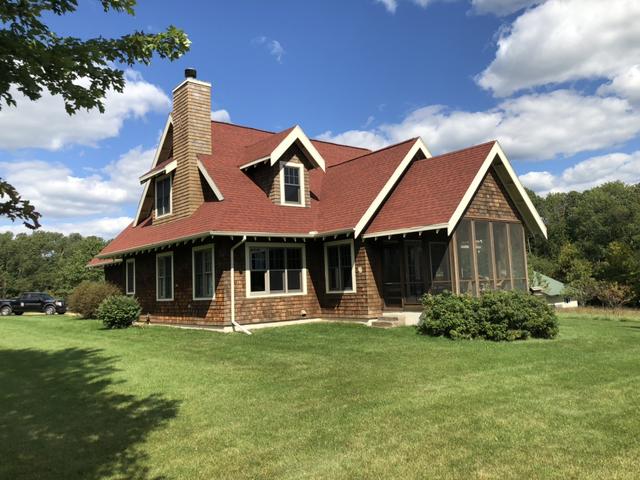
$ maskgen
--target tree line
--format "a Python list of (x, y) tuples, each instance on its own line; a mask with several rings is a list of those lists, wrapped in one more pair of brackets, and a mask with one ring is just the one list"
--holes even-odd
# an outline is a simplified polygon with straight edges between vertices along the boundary
[(529, 264), (532, 269), (564, 282), (569, 286), (568, 293), (583, 303), (596, 302), (607, 302), (602, 290), (613, 289), (607, 293), (616, 295), (627, 302), (636, 304), (640, 299), (640, 184), (628, 185), (621, 182), (610, 182), (582, 192), (551, 193), (543, 197), (529, 191), (532, 200), (548, 227), (548, 240), (535, 237), (530, 238)]
[(103, 269), (90, 269), (85, 266), (106, 244), (103, 239), (95, 236), (85, 237), (76, 233), (65, 235), (58, 233), (37, 230), (29, 234), (14, 234), (10, 232), (0, 233), (0, 297), (4, 298), (16, 296), (25, 291), (40, 291), (63, 297), (68, 296), (75, 287), (83, 280), (103, 280)]

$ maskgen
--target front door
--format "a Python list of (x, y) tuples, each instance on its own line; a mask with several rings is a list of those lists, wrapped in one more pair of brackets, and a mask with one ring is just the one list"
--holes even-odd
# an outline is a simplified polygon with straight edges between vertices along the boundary
[(425, 263), (425, 256), (422, 241), (418, 240), (415, 241), (409, 240), (404, 241), (405, 253), (405, 303), (408, 304), (420, 304), (421, 297), (426, 292)]

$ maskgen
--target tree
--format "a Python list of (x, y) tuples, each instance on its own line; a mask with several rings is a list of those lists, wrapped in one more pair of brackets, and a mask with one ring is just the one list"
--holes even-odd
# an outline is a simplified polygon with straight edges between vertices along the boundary
[(633, 291), (630, 286), (620, 284), (616, 282), (599, 282), (598, 289), (597, 298), (605, 305), (613, 310), (617, 309), (630, 302), (633, 298)]
[[(42, 21), (43, 15), (53, 14), (59, 16), (75, 12), (78, 0), (0, 0), (0, 110), (4, 104), (16, 106), (15, 91), (19, 92), (31, 100), (40, 98), (44, 89), (63, 98), (67, 113), (71, 115), (81, 109), (89, 110), (97, 108), (104, 113), (104, 98), (110, 89), (121, 93), (125, 87), (124, 70), (118, 66), (131, 66), (137, 63), (149, 64), (154, 55), (174, 61), (189, 50), (190, 42), (184, 31), (170, 25), (165, 32), (154, 34), (138, 31), (116, 38), (104, 38), (100, 36), (84, 40), (69, 36), (59, 36)], [(38, 228), (40, 215), (28, 201), (21, 199), (16, 189), (0, 178), (0, 214), (8, 217), (13, 221), (20, 218), (28, 228)], [(100, 0), (105, 13), (110, 10), (135, 15), (136, 0)]]

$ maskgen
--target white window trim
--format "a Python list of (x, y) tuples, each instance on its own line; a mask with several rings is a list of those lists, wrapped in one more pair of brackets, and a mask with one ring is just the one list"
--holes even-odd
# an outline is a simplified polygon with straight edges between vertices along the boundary
[[(245, 298), (270, 298), (307, 295), (307, 276), (306, 253), (306, 244), (301, 244), (278, 242), (246, 242), (245, 247)], [(256, 247), (266, 248), (270, 247), (293, 248), (299, 248), (302, 252), (302, 267), (301, 271), (302, 279), (302, 291), (298, 292), (271, 293), (265, 292), (251, 292), (250, 287), (251, 268), (250, 249)], [(264, 287), (268, 288), (268, 275)]]
[[(324, 261), (325, 283), (325, 292), (328, 294), (352, 294), (357, 292), (356, 277), (356, 264), (354, 243), (354, 239), (348, 239), (346, 240), (338, 240), (324, 243)], [(352, 289), (346, 290), (329, 290), (328, 250), (328, 247), (343, 245), (345, 244), (349, 244), (351, 248), (351, 253), (352, 265), (351, 269), (352, 277)]]
[[(155, 180), (154, 197), (154, 202), (155, 218), (162, 218), (167, 216), (172, 213), (172, 206), (173, 202), (172, 198), (173, 194), (173, 179), (171, 174), (168, 174), (157, 177)], [(169, 212), (162, 215), (158, 215), (158, 207), (157, 202), (158, 198), (157, 191), (157, 183), (164, 180), (164, 179), (169, 178), (170, 189), (169, 202)]]
[[(303, 164), (294, 162), (286, 162), (282, 161), (280, 164), (279, 176), (280, 186), (280, 204), (282, 205), (298, 207), (306, 207), (306, 195), (304, 177), (305, 170)], [(285, 195), (284, 172), (285, 167), (297, 168), (299, 170), (300, 188), (300, 202), (298, 203), (285, 201)]]
[[(174, 301), (174, 296), (175, 274), (173, 253), (171, 250), (170, 252), (158, 253), (156, 256), (156, 271), (155, 275), (156, 293), (156, 301)], [(159, 298), (159, 290), (158, 286), (159, 276), (158, 261), (160, 258), (170, 256), (171, 260), (171, 294), (170, 298)]]
[[(127, 295), (135, 295), (135, 281), (136, 277), (135, 262), (135, 258), (131, 258), (126, 260), (125, 267), (125, 291)], [(132, 264), (133, 272), (133, 284), (132, 289), (130, 289), (129, 280), (129, 276), (128, 272), (130, 267)]]
[[(206, 245), (198, 246), (192, 248), (192, 300), (211, 300), (215, 299), (215, 249), (213, 244), (208, 244)], [(208, 297), (196, 297), (196, 296), (195, 255), (197, 251), (211, 250), (212, 266), (212, 296)]]

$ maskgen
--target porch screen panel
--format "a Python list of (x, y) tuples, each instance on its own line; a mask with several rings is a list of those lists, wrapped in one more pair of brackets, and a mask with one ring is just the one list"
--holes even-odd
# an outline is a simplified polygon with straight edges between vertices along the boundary
[(522, 226), (518, 224), (509, 224), (509, 234), (512, 268), (513, 284), (513, 288), (519, 290), (527, 290), (526, 277), (526, 266), (524, 242), (524, 234)]
[(460, 285), (460, 293), (464, 293), (475, 294), (475, 279), (474, 258), (471, 246), (472, 242), (471, 222), (466, 220), (462, 220), (456, 233), (456, 237), (458, 264), (458, 274)]
[(507, 230), (507, 224), (505, 223), (496, 222), (492, 224), (493, 231), (494, 251), (496, 271), (496, 290), (511, 290), (511, 276), (508, 245)]
[(481, 292), (493, 289), (494, 285), (493, 272), (493, 254), (491, 246), (490, 223), (482, 221), (474, 221), (475, 235), (475, 242), (479, 288)]
[(449, 253), (446, 243), (430, 243), (429, 248), (431, 268), (431, 280), (432, 278), (431, 289), (431, 293), (441, 293), (446, 290), (450, 292), (452, 288), (451, 281), (451, 275), (449, 257)]

